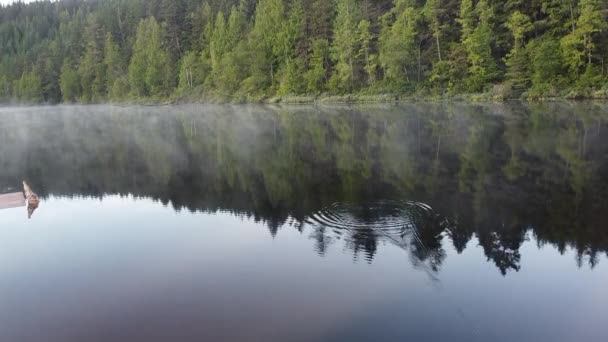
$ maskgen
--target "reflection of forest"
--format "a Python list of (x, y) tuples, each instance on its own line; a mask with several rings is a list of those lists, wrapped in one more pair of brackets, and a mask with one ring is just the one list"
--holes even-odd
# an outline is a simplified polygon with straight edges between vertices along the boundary
[(579, 262), (594, 266), (608, 249), (607, 204), (608, 145), (603, 104), (536, 104), (532, 105), (414, 105), (365, 108), (327, 107), (294, 107), (214, 106), (151, 108), (67, 107), (9, 110), (0, 108), (0, 190), (20, 184), (24, 175), (41, 195), (78, 196), (102, 196), (106, 194), (129, 194), (157, 199), (178, 209), (211, 212), (225, 210), (265, 222), (273, 235), (284, 225), (313, 230), (317, 251), (322, 254), (331, 242), (342, 239), (356, 254), (361, 250), (370, 262), (387, 236), (364, 227), (349, 231), (307, 223), (311, 215), (334, 203), (360, 203), (383, 199), (413, 200), (431, 205), (434, 214), (415, 223), (415, 234), (404, 236), (413, 261), (422, 263), (435, 272), (445, 256), (441, 245), (451, 242), (459, 253), (475, 235), (486, 253), (503, 274), (520, 268), (519, 248), (530, 231), (540, 244), (550, 243), (563, 252), (569, 247), (576, 249)]

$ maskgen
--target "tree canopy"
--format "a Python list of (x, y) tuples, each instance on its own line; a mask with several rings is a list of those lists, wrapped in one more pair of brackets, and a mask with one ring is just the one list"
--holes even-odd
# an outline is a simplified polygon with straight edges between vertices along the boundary
[(601, 0), (322, 0), (61, 0), (13, 4), (0, 7), (0, 102), (97, 102), (145, 98), (160, 99), (182, 96), (197, 99), (220, 96), (227, 99), (260, 99), (281, 95), (387, 94), (448, 95), (501, 91), (501, 96), (520, 97), (578, 96), (590, 97), (608, 93), (608, 2)]

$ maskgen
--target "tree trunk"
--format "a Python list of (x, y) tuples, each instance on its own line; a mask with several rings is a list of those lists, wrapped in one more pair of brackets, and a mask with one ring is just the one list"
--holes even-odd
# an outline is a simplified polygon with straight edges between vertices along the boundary
[(353, 89), (354, 77), (354, 69), (352, 57), (349, 61), (350, 68), (351, 72), (350, 86), (351, 90)]
[(571, 3), (570, 6), (570, 13), (572, 24), (572, 32), (574, 32), (576, 28), (575, 24), (574, 15), (574, 9)]
[(270, 65), (270, 71), (271, 81), (274, 82), (274, 70), (272, 62)]
[[(593, 49), (589, 48), (588, 53), (588, 65), (590, 66), (592, 63), (592, 50)], [(591, 46), (591, 35), (589, 35), (587, 43), (588, 46)]]
[(436, 41), (438, 52), (438, 57), (440, 62), (442, 61), (441, 50), (440, 45), (439, 34), (436, 34)]
[(421, 49), (422, 41), (419, 42), (418, 55), (418, 64), (417, 77), (417, 81), (420, 82), (421, 72)]

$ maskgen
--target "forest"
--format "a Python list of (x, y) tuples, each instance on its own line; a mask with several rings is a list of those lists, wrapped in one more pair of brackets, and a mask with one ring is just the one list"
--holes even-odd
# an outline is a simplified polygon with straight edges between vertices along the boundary
[(608, 2), (604, 0), (68, 0), (46, 1), (0, 6), (0, 103), (84, 103), (185, 100), (200, 101), (259, 101), (286, 98), (381, 96), (391, 99), (401, 96), (440, 98), (482, 94), (492, 99), (594, 98), (608, 98), (608, 72), (605, 62), (608, 52)]

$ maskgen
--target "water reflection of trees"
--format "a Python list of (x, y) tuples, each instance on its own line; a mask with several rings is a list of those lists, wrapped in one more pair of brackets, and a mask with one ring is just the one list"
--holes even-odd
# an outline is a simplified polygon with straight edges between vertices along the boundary
[(307, 225), (308, 217), (333, 203), (360, 203), (383, 199), (409, 199), (431, 204), (435, 216), (417, 223), (416, 237), (404, 236), (403, 246), (412, 261), (436, 272), (445, 258), (444, 246), (449, 241), (460, 254), (474, 236), (487, 256), (503, 274), (521, 267), (520, 247), (530, 231), (540, 245), (551, 244), (563, 253), (568, 247), (577, 250), (578, 263), (594, 266), (608, 250), (608, 231), (604, 226), (607, 210), (608, 138), (605, 132), (604, 105), (559, 103), (529, 105), (413, 105), (364, 108), (326, 107), (193, 107), (147, 108), (67, 107), (49, 110), (42, 115), (26, 108), (14, 114), (3, 109), (0, 130), (0, 189), (19, 183), (24, 175), (42, 195), (93, 196), (116, 194), (151, 197), (180, 210), (216, 212), (226, 210), (266, 224), (274, 237), (283, 226), (293, 226), (312, 235), (317, 253), (323, 254), (336, 243), (352, 251), (354, 256), (371, 262), (384, 243), (396, 243), (376, 231), (362, 228), (346, 231), (333, 227)]

